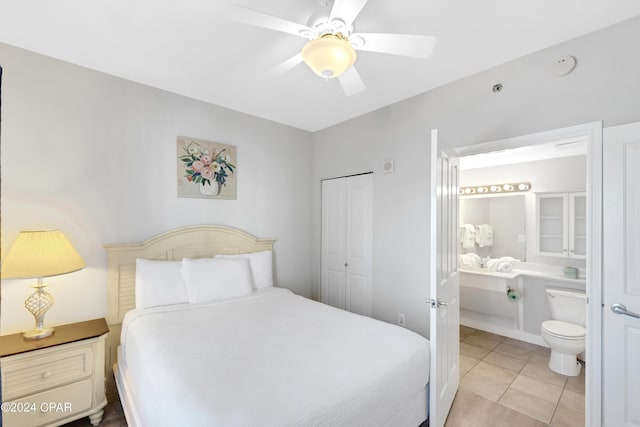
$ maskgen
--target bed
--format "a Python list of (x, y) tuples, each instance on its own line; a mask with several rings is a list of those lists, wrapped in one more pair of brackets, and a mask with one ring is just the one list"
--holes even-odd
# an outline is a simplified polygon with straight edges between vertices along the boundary
[(402, 328), (315, 302), (274, 286), (260, 287), (244, 294), (136, 309), (136, 259), (167, 260), (195, 259), (195, 263), (223, 255), (255, 254), (273, 250), (274, 239), (259, 239), (234, 228), (208, 225), (177, 229), (138, 244), (106, 245), (109, 256), (108, 311), (109, 323), (122, 326), (114, 371), (118, 391), (129, 426), (358, 426), (419, 426), (428, 416), (429, 342), (421, 336)]

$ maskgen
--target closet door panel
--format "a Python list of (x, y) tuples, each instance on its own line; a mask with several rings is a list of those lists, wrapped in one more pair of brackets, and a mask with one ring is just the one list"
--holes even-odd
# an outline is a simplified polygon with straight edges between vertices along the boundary
[(330, 305), (341, 308), (346, 308), (345, 279), (344, 268), (342, 271), (330, 270), (326, 272), (327, 276), (326, 281), (326, 298), (322, 301)]
[(369, 277), (361, 275), (353, 274), (349, 273), (347, 279), (348, 284), (347, 289), (347, 310), (362, 315), (370, 316), (371, 312), (370, 307), (370, 290)]
[(321, 301), (340, 308), (346, 309), (346, 270), (345, 266), (346, 258), (346, 226), (345, 222), (346, 208), (346, 183), (345, 178), (322, 181), (322, 251), (321, 286)]
[(372, 174), (367, 174), (348, 178), (346, 196), (346, 260), (347, 266), (346, 270), (347, 310), (365, 315), (371, 315), (370, 308), (372, 257)]
[(321, 302), (364, 315), (371, 315), (372, 269), (372, 236), (373, 232), (372, 215), (373, 208), (372, 199), (373, 174), (354, 176), (322, 181), (322, 255), (321, 278)]

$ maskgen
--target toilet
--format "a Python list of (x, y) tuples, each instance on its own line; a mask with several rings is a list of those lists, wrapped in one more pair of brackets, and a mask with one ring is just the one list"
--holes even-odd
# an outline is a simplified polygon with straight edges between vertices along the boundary
[(586, 315), (586, 296), (584, 292), (562, 289), (546, 288), (545, 290), (549, 303), (552, 319), (542, 322), (541, 329), (542, 337), (551, 349), (549, 368), (560, 374), (568, 376), (576, 376), (580, 374), (581, 366), (576, 356), (584, 351), (586, 346), (586, 331), (585, 327)]

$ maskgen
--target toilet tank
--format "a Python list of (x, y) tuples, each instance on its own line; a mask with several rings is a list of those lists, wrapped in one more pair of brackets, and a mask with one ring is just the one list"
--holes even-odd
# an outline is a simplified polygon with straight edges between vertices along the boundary
[(586, 320), (586, 294), (582, 291), (552, 288), (546, 288), (545, 290), (549, 303), (552, 319), (563, 321), (585, 326)]

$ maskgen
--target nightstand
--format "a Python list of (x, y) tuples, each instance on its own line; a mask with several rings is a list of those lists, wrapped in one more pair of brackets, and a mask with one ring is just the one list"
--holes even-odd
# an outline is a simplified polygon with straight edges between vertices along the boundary
[(53, 336), (37, 340), (25, 340), (20, 333), (0, 337), (0, 366), (2, 378), (2, 417), (4, 427), (58, 426), (83, 417), (88, 416), (94, 426), (102, 420), (103, 410), (107, 403), (105, 392), (105, 344), (106, 336), (109, 330), (104, 318), (66, 325), (56, 326)]

